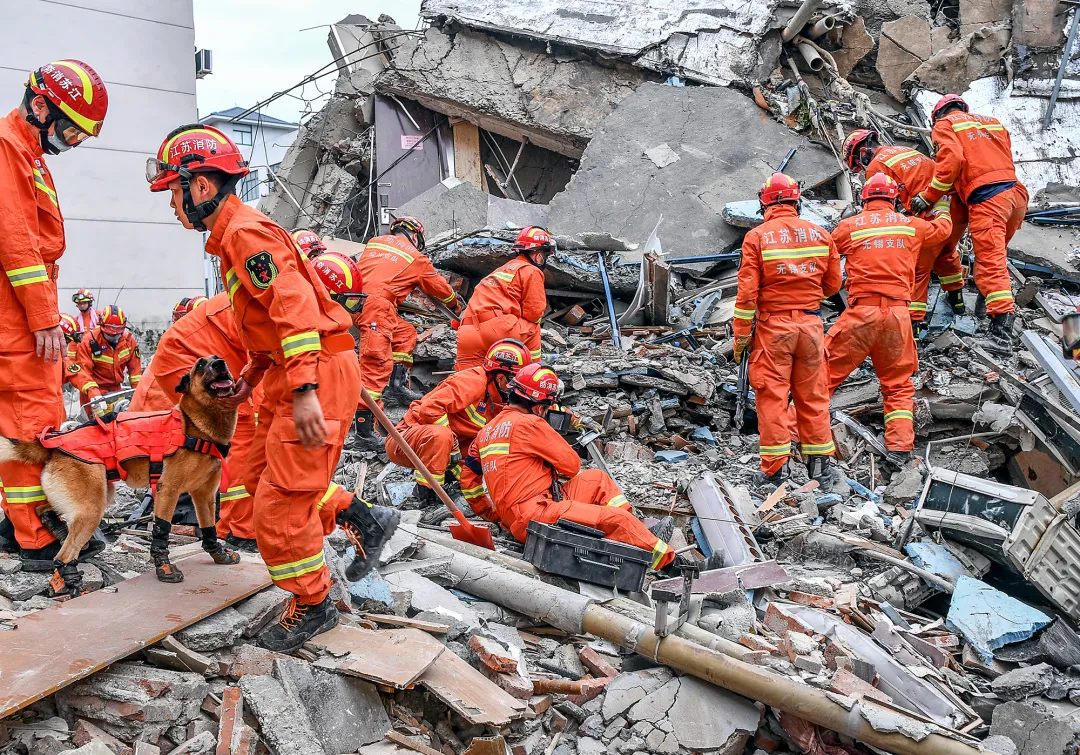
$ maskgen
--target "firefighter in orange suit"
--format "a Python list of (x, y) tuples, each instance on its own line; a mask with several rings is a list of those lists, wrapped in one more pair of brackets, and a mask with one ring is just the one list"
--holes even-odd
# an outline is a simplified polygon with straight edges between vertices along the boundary
[[(220, 259), (222, 276), (231, 304), (239, 339), (250, 356), (239, 377), (231, 402), (238, 405), (248, 400), (255, 386), (265, 387), (244, 484), (254, 498), (254, 525), (258, 548), (274, 582), (294, 595), (281, 620), (260, 634), (259, 643), (268, 649), (287, 653), (338, 622), (337, 610), (329, 599), (330, 575), (323, 556), (324, 527), (318, 507), (331, 482), (360, 393), (360, 375), (346, 312), (328, 295), (309, 261), (300, 253), (288, 232), (239, 200), (235, 193), (236, 183), (250, 171), (235, 144), (219, 129), (194, 123), (171, 131), (146, 169), (151, 191), (170, 191), (172, 208), (185, 228), (210, 231), (205, 250)], [(400, 514), (353, 499), (334, 519), (356, 546), (356, 558), (348, 568), (352, 580), (369, 570), (396, 526)], [(156, 564), (161, 555), (158, 543), (167, 540), (170, 523), (156, 519), (151, 549)], [(220, 549), (212, 523), (199, 522), (204, 548)]]
[(952, 225), (949, 213), (950, 199), (944, 196), (935, 208), (937, 216), (930, 222), (903, 214), (899, 204), (900, 188), (896, 182), (883, 173), (869, 178), (862, 191), (863, 209), (859, 214), (841, 221), (833, 236), (840, 254), (846, 257), (848, 306), (830, 330), (825, 340), (829, 374), (828, 390), (830, 395), (867, 356), (871, 357), (883, 394), (886, 448), (897, 453), (899, 459), (909, 458), (914, 447), (914, 387), (910, 379), (918, 363), (908, 310), (916, 264), (922, 246), (938, 244), (949, 237)]
[(837, 249), (828, 231), (799, 217), (800, 187), (792, 178), (776, 172), (766, 182), (758, 195), (766, 221), (746, 234), (743, 244), (734, 317), (734, 356), (738, 363), (750, 347), (750, 381), (756, 393), (759, 435), (760, 472), (769, 481), (777, 482), (787, 475), (792, 435), (788, 411), (789, 398), (793, 401), (801, 451), (812, 479), (827, 480), (833, 476), (825, 460), (836, 452), (832, 438), (823, 344), (824, 336), (820, 312), (821, 300), (838, 292), (842, 279)]
[(536, 227), (530, 227), (520, 231), (513, 248), (519, 255), (486, 277), (477, 285), (470, 298), (457, 333), (457, 370), (464, 370), (481, 364), (488, 348), (500, 339), (509, 338), (521, 341), (529, 348), (532, 361), (537, 362), (541, 357), (541, 321), (547, 306), (544, 271), (548, 257), (555, 251), (554, 241), (546, 230)]
[(132, 388), (138, 388), (142, 375), (141, 359), (137, 342), (134, 337), (127, 329), (127, 317), (122, 309), (114, 305), (110, 305), (101, 311), (101, 324), (83, 337), (76, 352), (76, 363), (80, 370), (73, 374), (71, 382), (79, 389), (81, 404), (93, 403), (86, 407), (87, 415), (106, 413), (110, 407), (104, 400), (97, 400), (101, 396), (120, 390), (126, 376)]
[[(372, 238), (355, 260), (363, 278), (364, 292), (367, 296), (362, 312), (353, 320), (359, 332), (360, 361), (364, 385), (373, 398), (380, 402), (384, 397), (393, 403), (405, 404), (420, 397), (408, 388), (409, 373), (417, 337), (414, 328), (398, 316), (397, 307), (416, 287), (459, 312), (461, 306), (455, 292), (423, 253), (425, 242), (423, 226), (415, 217), (400, 217), (391, 222), (389, 235)], [(356, 444), (364, 450), (381, 450), (384, 442), (374, 432), (374, 420), (370, 411), (361, 406), (356, 415)]]
[[(929, 186), (934, 175), (935, 163), (931, 158), (911, 148), (900, 146), (879, 146), (877, 131), (858, 128), (848, 136), (843, 145), (844, 159), (853, 172), (865, 171), (867, 181), (877, 174), (883, 174), (894, 180), (899, 188), (899, 199), (902, 211), (907, 212), (912, 198)], [(962, 201), (952, 194), (950, 213), (953, 223), (953, 231), (943, 243), (924, 243), (915, 268), (915, 284), (909, 309), (915, 338), (919, 339), (924, 331), (928, 293), (931, 272), (937, 275), (948, 302), (956, 315), (966, 314), (966, 307), (962, 294), (964, 284), (962, 262), (956, 248), (967, 227), (967, 211)]]
[(947, 193), (954, 192), (967, 207), (969, 228), (975, 257), (975, 282), (985, 300), (987, 312), (990, 316), (990, 344), (1000, 352), (1010, 353), (1014, 343), (1012, 334), (1015, 308), (1007, 262), (1007, 244), (1022, 224), (1028, 205), (1028, 192), (1016, 176), (1009, 133), (996, 118), (969, 113), (967, 103), (957, 95), (949, 94), (939, 100), (932, 112), (932, 138), (936, 153), (935, 173), (930, 185), (912, 200), (911, 208), (914, 213), (922, 213)]
[[(462, 492), (475, 513), (482, 514), (487, 507), (482, 481), (473, 468), (461, 462), (463, 451), (467, 451), (479, 431), (504, 408), (509, 381), (520, 369), (531, 362), (529, 352), (520, 341), (505, 339), (491, 346), (485, 358), (483, 365), (454, 373), (421, 399), (413, 403), (397, 427), (404, 439), (425, 464), (440, 485), (444, 484), (447, 470), (460, 479)], [(442, 505), (421, 473), (417, 470), (413, 474), (418, 487), (418, 497), (424, 507)], [(413, 466), (391, 437), (386, 442), (386, 453), (391, 461), (401, 466)]]
[(72, 296), (72, 301), (76, 305), (77, 311), (75, 317), (77, 325), (77, 330), (84, 333), (89, 331), (98, 326), (100, 317), (98, 311), (93, 307), (94, 299), (93, 293), (89, 289), (81, 288)]
[(70, 367), (76, 363), (77, 348), (82, 336), (75, 319), (71, 314), (59, 313), (61, 328), (63, 332), (66, 344), (66, 349), (63, 363), (64, 367), (63, 380), (64, 385), (70, 382), (73, 372), (78, 372), (78, 368), (71, 372)]
[[(179, 402), (180, 395), (175, 388), (199, 358), (215, 355), (225, 360), (231, 374), (239, 375), (248, 362), (247, 352), (238, 336), (227, 292), (210, 298), (194, 297), (195, 307), (178, 319), (161, 337), (158, 347), (137, 388), (130, 405), (130, 411), (157, 411), (170, 409)], [(220, 491), (220, 514), (216, 529), (218, 536), (231, 546), (248, 551), (256, 550), (253, 516), (253, 498), (245, 488), (246, 464), (255, 432), (254, 409), (250, 398), (239, 405), (236, 427), (226, 461), (227, 472)]]
[[(546, 422), (546, 416), (559, 399), (559, 379), (552, 370), (535, 363), (520, 370), (509, 384), (508, 405), (477, 434), (476, 443), (483, 472), (483, 481), (502, 525), (520, 542), (525, 542), (530, 520), (553, 525), (564, 519), (602, 530), (608, 538), (652, 552), (652, 568), (661, 569), (674, 562), (675, 554), (668, 544), (652, 533), (634, 514), (629, 504), (611, 477), (601, 470), (580, 471), (579, 454)], [(559, 477), (571, 479), (561, 485)]]
[[(20, 105), (0, 120), (0, 264), (5, 274), (0, 277), (0, 412), (0, 436), (29, 440), (49, 426), (58, 426), (66, 419), (61, 387), (65, 339), (60, 323), (56, 284), (58, 261), (65, 248), (64, 224), (52, 175), (45, 162), (43, 154), (56, 155), (99, 133), (107, 111), (108, 97), (103, 81), (91, 67), (77, 60), (60, 60), (31, 72)], [(14, 530), (26, 571), (51, 571), (59, 546), (53, 534), (45, 528), (34, 510), (46, 501), (41, 485), (40, 467), (13, 462), (0, 464), (3, 509)]]

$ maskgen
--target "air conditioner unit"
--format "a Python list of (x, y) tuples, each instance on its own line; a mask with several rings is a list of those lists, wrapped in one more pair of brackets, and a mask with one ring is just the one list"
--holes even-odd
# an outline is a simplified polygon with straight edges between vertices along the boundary
[(196, 51), (195, 56), (195, 62), (196, 78), (201, 80), (212, 73), (212, 50), (206, 49), (201, 49)]

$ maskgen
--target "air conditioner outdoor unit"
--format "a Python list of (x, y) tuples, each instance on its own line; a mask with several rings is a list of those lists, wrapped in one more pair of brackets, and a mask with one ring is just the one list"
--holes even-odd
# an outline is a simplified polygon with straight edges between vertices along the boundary
[(212, 50), (206, 49), (201, 49), (196, 51), (195, 56), (196, 79), (201, 79), (212, 73)]

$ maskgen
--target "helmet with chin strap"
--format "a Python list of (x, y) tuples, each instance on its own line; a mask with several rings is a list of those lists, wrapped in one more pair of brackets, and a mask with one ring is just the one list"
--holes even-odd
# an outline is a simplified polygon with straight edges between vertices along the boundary
[[(25, 106), (27, 110), (26, 121), (39, 130), (42, 149), (49, 154), (57, 154), (79, 145), (86, 139), (100, 133), (108, 107), (108, 95), (102, 78), (87, 64), (72, 58), (50, 63), (30, 73), (26, 86)], [(30, 105), (35, 96), (44, 97), (49, 113), (40, 121)]]

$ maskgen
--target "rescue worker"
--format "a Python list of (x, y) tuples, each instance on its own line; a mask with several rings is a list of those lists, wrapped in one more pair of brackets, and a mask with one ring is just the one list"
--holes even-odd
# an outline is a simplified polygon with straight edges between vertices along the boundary
[[(592, 469), (581, 472), (579, 454), (547, 423), (546, 416), (559, 399), (559, 377), (549, 368), (533, 363), (521, 369), (508, 385), (508, 406), (486, 425), (475, 438), (485, 485), (500, 522), (520, 542), (525, 543), (529, 521), (553, 524), (564, 519), (601, 530), (610, 539), (652, 552), (652, 569), (662, 569), (674, 561), (675, 553), (666, 542), (655, 535), (635, 516), (628, 502), (610, 476), (600, 470)], [(562, 484), (559, 478), (570, 478)]]
[(904, 215), (899, 201), (901, 190), (897, 182), (882, 172), (869, 178), (862, 191), (863, 209), (858, 215), (842, 220), (832, 236), (840, 254), (846, 258), (848, 306), (825, 337), (825, 348), (828, 358), (828, 388), (829, 396), (869, 355), (880, 383), (883, 398), (886, 448), (895, 453), (898, 461), (909, 461), (914, 445), (914, 387), (910, 378), (917, 369), (918, 361), (908, 311), (917, 260), (924, 245), (935, 245), (947, 239), (951, 233), (950, 200), (944, 196), (935, 207), (936, 217), (930, 221)]
[[(398, 524), (399, 513), (352, 498), (339, 511), (321, 511), (360, 393), (360, 375), (347, 313), (330, 298), (309, 261), (299, 251), (290, 234), (236, 197), (236, 184), (250, 171), (236, 145), (220, 129), (195, 123), (172, 130), (146, 168), (151, 191), (170, 191), (173, 211), (184, 228), (210, 232), (205, 251), (219, 258), (240, 341), (248, 351), (248, 364), (241, 370), (231, 402), (239, 405), (249, 400), (256, 385), (264, 388), (245, 476), (245, 487), (254, 497), (254, 528), (259, 551), (275, 584), (294, 595), (281, 619), (258, 637), (262, 647), (286, 653), (337, 624), (338, 612), (329, 597), (331, 578), (323, 556), (324, 517), (331, 517), (354, 544), (356, 556), (348, 571), (350, 579), (359, 578), (377, 562), (378, 554)], [(155, 521), (155, 536), (168, 533), (169, 522)]]
[(1028, 192), (1016, 177), (1009, 133), (996, 118), (970, 113), (967, 103), (958, 95), (948, 94), (940, 99), (931, 112), (932, 134), (936, 157), (935, 173), (929, 186), (911, 200), (911, 211), (917, 214), (924, 212), (947, 193), (955, 192), (967, 208), (969, 228), (975, 259), (975, 282), (984, 299), (990, 319), (990, 346), (1001, 353), (1010, 353), (1014, 344), (1012, 332), (1015, 319), (1015, 306), (1007, 263), (1007, 244), (1022, 224), (1028, 205)]
[(80, 390), (80, 403), (87, 406), (87, 416), (102, 415), (110, 410), (110, 405), (98, 397), (119, 391), (126, 375), (132, 389), (138, 387), (142, 374), (141, 358), (137, 342), (134, 337), (127, 329), (127, 317), (122, 309), (114, 305), (110, 305), (101, 311), (100, 325), (84, 336), (76, 352), (76, 360), (79, 370), (71, 375), (71, 382)]
[[(479, 431), (502, 410), (506, 402), (509, 381), (531, 361), (528, 350), (520, 341), (504, 338), (489, 349), (482, 365), (454, 373), (422, 398), (412, 404), (397, 427), (403, 438), (421, 459), (440, 485), (445, 483), (448, 470), (460, 480), (462, 493), (471, 506), (478, 505), (483, 509), (487, 508), (481, 479), (469, 466), (461, 464), (462, 452), (467, 451)], [(417, 469), (414, 474), (422, 507), (441, 506), (441, 502)], [(413, 465), (391, 437), (386, 439), (386, 452), (391, 462), (409, 468)], [(484, 513), (473, 508), (474, 513)]]
[(82, 334), (78, 329), (78, 325), (73, 315), (61, 312), (59, 313), (60, 321), (60, 326), (63, 332), (66, 344), (66, 350), (63, 364), (65, 369), (63, 381), (65, 384), (70, 382), (69, 374), (67, 368), (76, 362), (77, 347), (82, 338)]
[[(50, 426), (58, 426), (66, 419), (61, 387), (65, 338), (60, 323), (56, 283), (59, 259), (65, 248), (65, 231), (52, 174), (45, 162), (44, 154), (57, 155), (100, 133), (109, 101), (104, 83), (91, 67), (77, 60), (60, 60), (31, 72), (19, 105), (0, 121), (0, 265), (5, 273), (0, 279), (0, 436), (28, 441)], [(59, 544), (34, 511), (46, 501), (40, 482), (40, 466), (11, 462), (0, 465), (3, 508), (17, 535), (25, 571), (52, 571)]]
[(94, 295), (89, 289), (81, 288), (72, 296), (72, 300), (75, 304), (78, 311), (76, 317), (77, 325), (79, 332), (88, 332), (99, 325), (99, 312), (93, 307), (94, 299)]
[[(376, 401), (405, 405), (421, 396), (407, 387), (416, 339), (415, 328), (398, 316), (397, 307), (417, 286), (426, 294), (448, 305), (457, 313), (462, 309), (456, 294), (447, 281), (434, 268), (429, 258), (422, 254), (425, 244), (423, 225), (414, 217), (398, 217), (391, 222), (389, 235), (372, 238), (355, 260), (363, 278), (364, 292), (367, 296), (362, 311), (353, 321), (359, 332), (360, 363), (364, 386)], [(363, 450), (382, 450), (383, 440), (375, 434), (373, 414), (361, 405), (356, 414), (356, 445)]]
[(544, 284), (544, 268), (548, 258), (556, 249), (553, 239), (547, 231), (538, 227), (529, 227), (520, 231), (512, 248), (519, 253), (515, 258), (481, 280), (474, 290), (463, 315), (457, 334), (457, 358), (455, 369), (460, 371), (480, 365), (487, 351), (495, 342), (507, 338), (519, 340), (529, 348), (532, 361), (537, 362), (541, 357), (541, 321), (547, 306)]
[[(934, 174), (935, 165), (934, 160), (911, 148), (900, 146), (880, 146), (878, 131), (858, 128), (848, 136), (843, 145), (843, 155), (846, 163), (853, 172), (865, 171), (866, 181), (879, 174), (887, 175), (899, 186), (901, 211), (907, 212), (912, 198), (929, 186)], [(937, 275), (948, 302), (956, 315), (966, 314), (966, 306), (962, 295), (964, 286), (962, 262), (956, 248), (967, 227), (967, 211), (962, 201), (952, 194), (950, 212), (953, 222), (953, 231), (942, 244), (924, 243), (915, 268), (915, 286), (911, 297), (910, 312), (914, 336), (918, 341), (925, 330), (925, 320), (931, 271)]]
[(799, 217), (801, 190), (796, 180), (777, 172), (767, 180), (758, 195), (766, 221), (747, 233), (743, 243), (734, 316), (734, 359), (739, 363), (750, 348), (749, 378), (756, 395), (759, 429), (760, 472), (767, 481), (778, 482), (788, 476), (792, 437), (788, 410), (789, 400), (793, 401), (800, 448), (811, 478), (830, 485), (835, 481), (826, 459), (836, 453), (831, 431), (823, 342), (824, 336), (820, 313), (821, 301), (837, 292), (842, 282), (838, 251), (828, 231)]
[[(203, 303), (176, 321), (160, 338), (157, 349), (137, 388), (130, 405), (130, 411), (164, 411), (176, 406), (181, 398), (175, 387), (199, 359), (211, 354), (223, 358), (232, 375), (239, 375), (248, 362), (248, 354), (238, 335), (228, 295), (223, 292), (207, 300), (202, 296)], [(250, 398), (239, 404), (236, 427), (227, 457), (220, 492), (220, 512), (216, 533), (234, 548), (250, 552), (257, 551), (253, 515), (253, 499), (245, 488), (246, 467), (255, 431), (254, 408)]]
[(292, 233), (292, 238), (302, 253), (310, 260), (314, 260), (314, 258), (327, 251), (327, 248), (319, 236), (315, 232), (308, 230), (299, 230)]
[(207, 297), (201, 295), (192, 297), (182, 297), (174, 306), (172, 312), (172, 322), (175, 323), (183, 317), (191, 312), (197, 307), (204, 304), (208, 301)]

